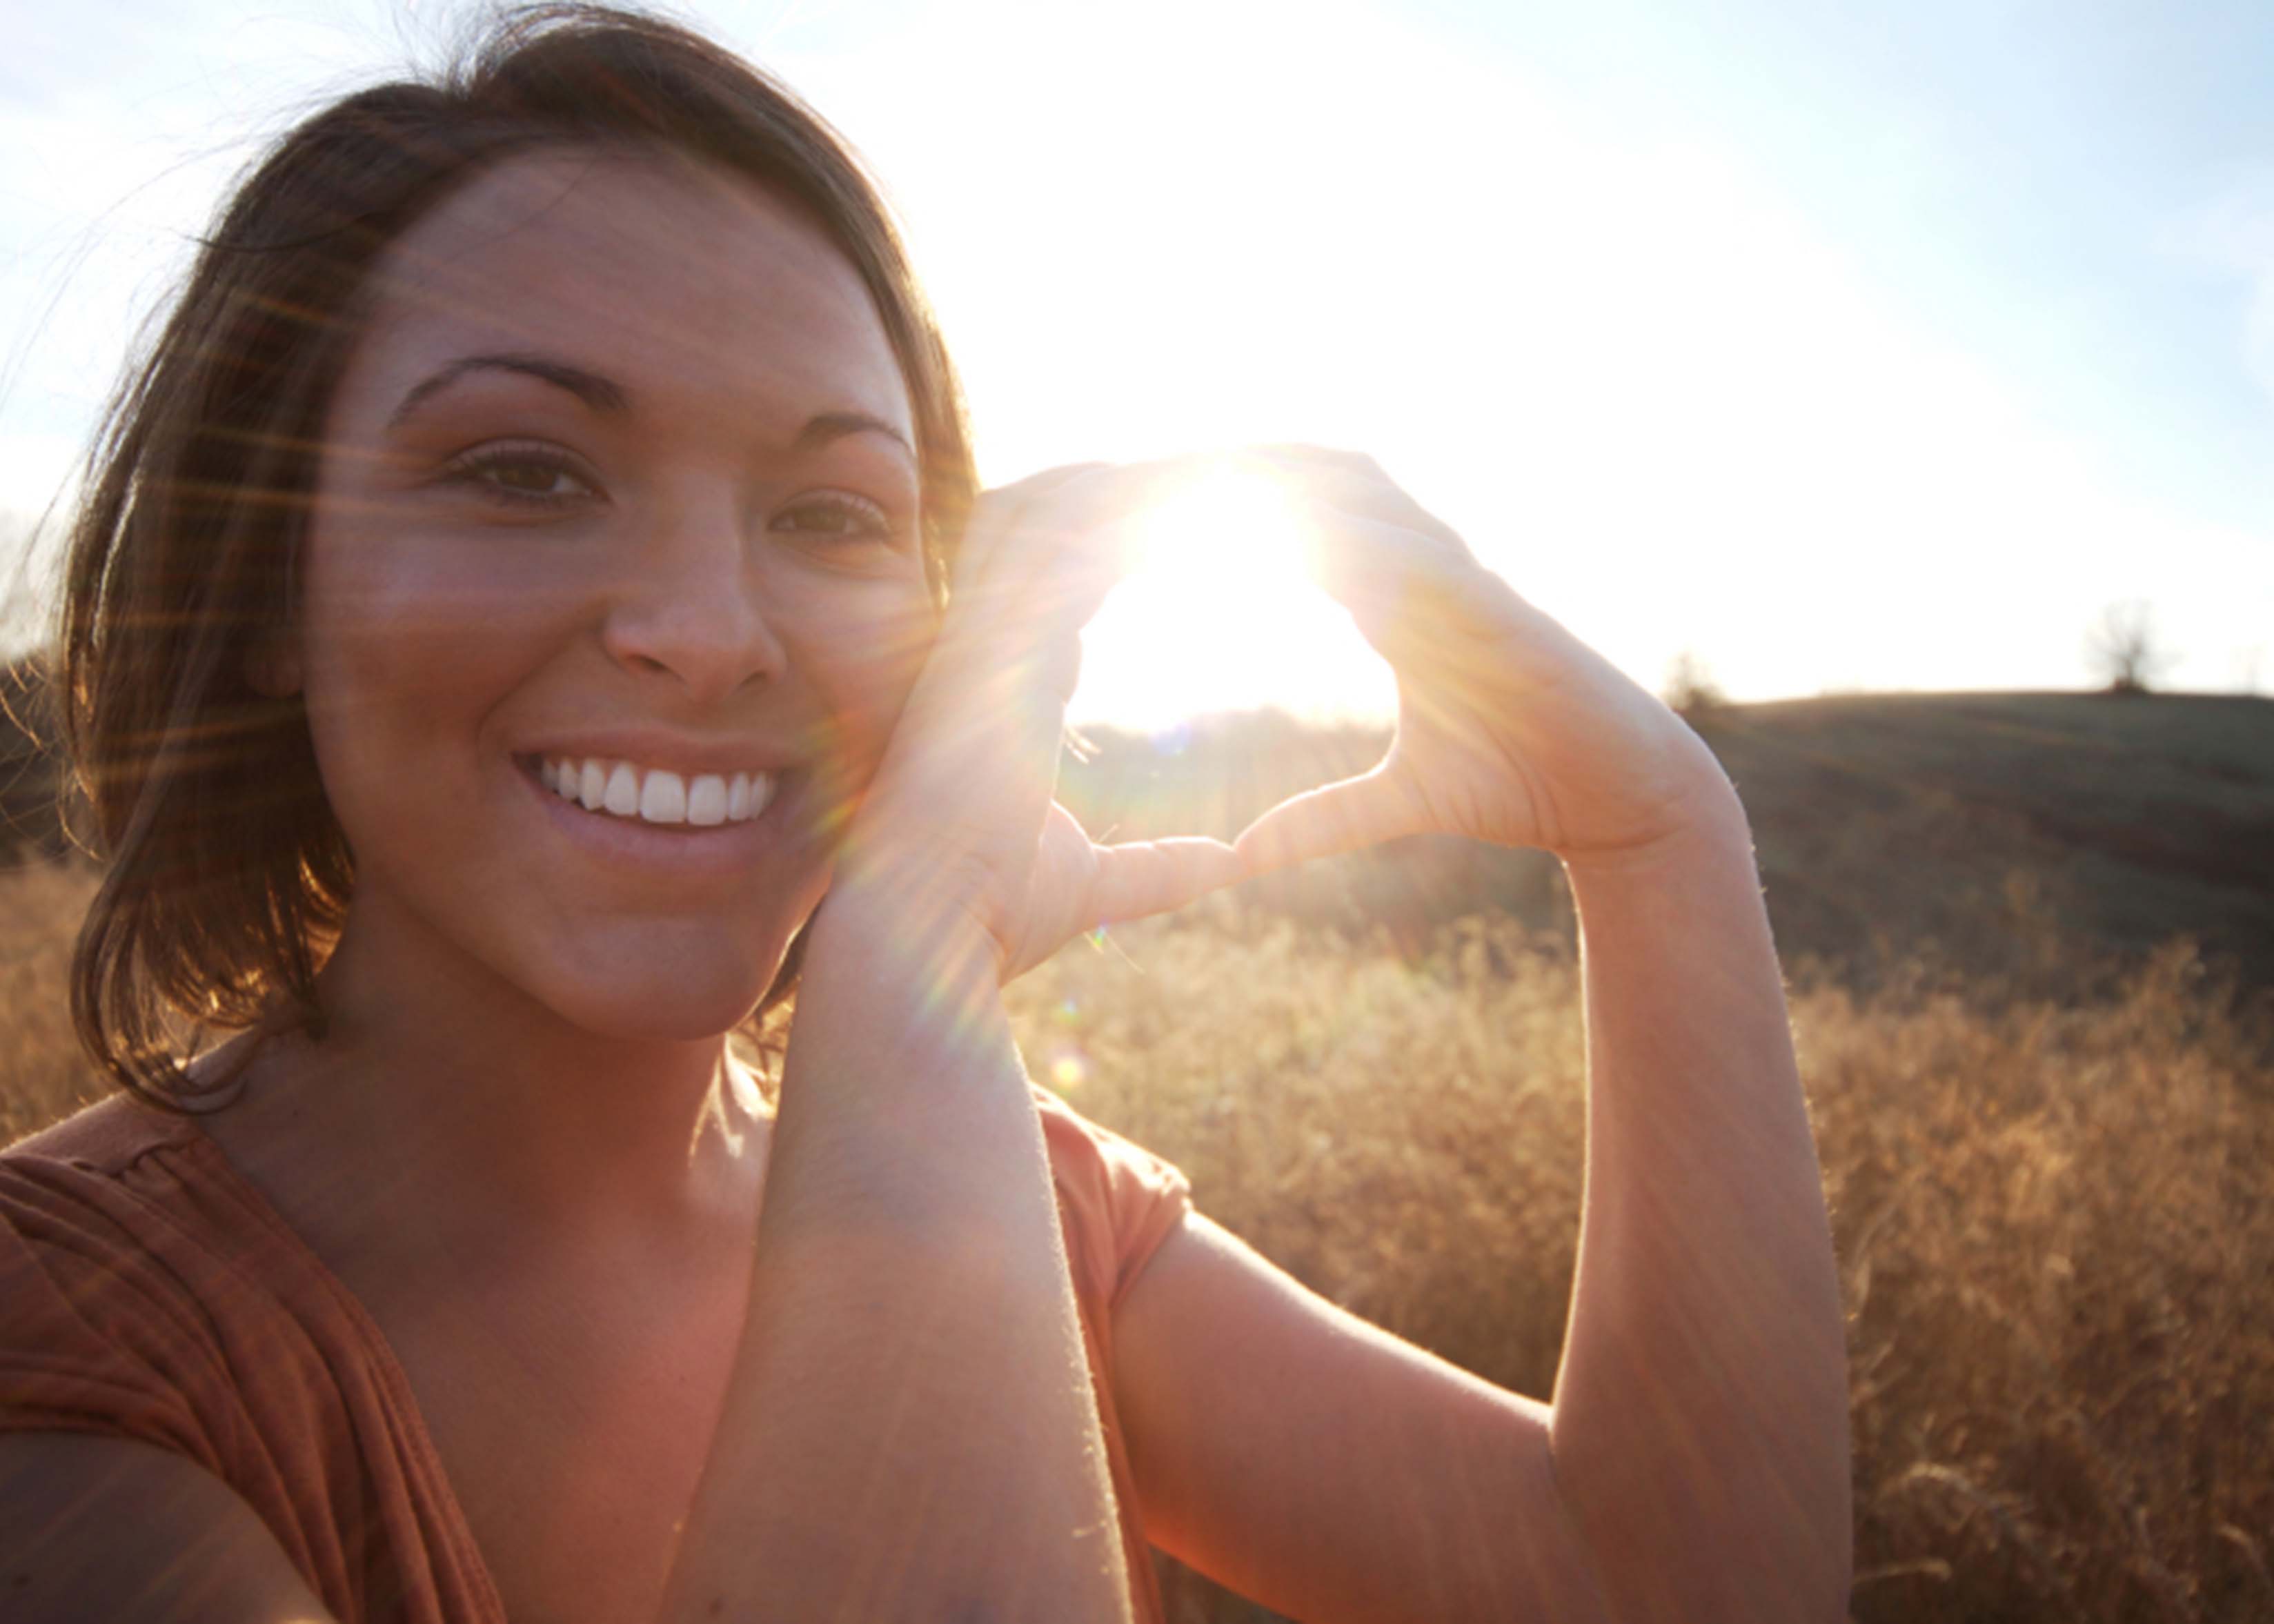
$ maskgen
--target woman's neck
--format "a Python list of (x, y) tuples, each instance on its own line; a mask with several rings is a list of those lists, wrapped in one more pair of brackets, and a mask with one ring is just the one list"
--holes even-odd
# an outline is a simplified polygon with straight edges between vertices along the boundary
[(211, 1120), (213, 1134), (256, 1182), (269, 1184), (295, 1222), (320, 1222), (343, 1235), (418, 1232), (422, 1245), (553, 1252), (679, 1236), (727, 1221), (749, 1233), (772, 1125), (754, 1080), (727, 1056), (725, 1040), (612, 1039), (580, 1030), (488, 969), (365, 910), (361, 898), (318, 981), (324, 1018), (321, 1037), (297, 1032), (265, 1040), (245, 1070), (243, 1098)]

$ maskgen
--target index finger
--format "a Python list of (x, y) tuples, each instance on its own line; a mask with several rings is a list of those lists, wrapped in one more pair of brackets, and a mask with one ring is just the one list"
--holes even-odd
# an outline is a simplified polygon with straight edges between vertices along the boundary
[(1506, 581), (1478, 561), (1467, 549), (1404, 523), (1385, 521), (1313, 497), (1296, 502), (1311, 531), (1311, 569), (1320, 586), (1345, 608), (1370, 643), (1398, 666), (1400, 650), (1444, 651), (1439, 645), (1447, 632), (1496, 635), (1521, 614), (1521, 600)]
[(1419, 532), (1464, 559), (1473, 560), (1473, 553), (1454, 528), (1427, 510), (1368, 455), (1303, 444), (1269, 444), (1246, 447), (1239, 455), (1258, 473), (1278, 485), (1291, 500), (1321, 500), (1362, 516)]

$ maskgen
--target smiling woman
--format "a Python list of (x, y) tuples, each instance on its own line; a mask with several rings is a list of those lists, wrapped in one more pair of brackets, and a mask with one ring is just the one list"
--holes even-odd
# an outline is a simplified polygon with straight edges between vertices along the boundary
[[(431, 962), (438, 935), (587, 1031), (696, 1038), (734, 1026), (822, 894), (832, 843), (874, 768), (929, 644), (935, 613), (918, 535), (919, 478), (907, 388), (860, 276), (794, 204), (726, 173), (644, 154), (571, 148), (516, 154), (471, 179), (395, 242), (372, 271), (369, 320), (333, 392), (293, 622), (280, 636), (267, 692), (301, 699), (329, 805), (357, 858), (356, 900), (326, 973), (333, 1001), (350, 1004), (367, 955), (409, 949)], [(544, 761), (576, 763), (577, 799), (540, 794)], [(418, 928), (380, 935), (365, 928), (383, 909)], [(690, 782), (720, 815), (687, 820)], [(734, 781), (745, 785), (743, 816), (724, 816)]]
[[(296, 129), (242, 184), (106, 432), (74, 541), (61, 652), (73, 747), (110, 865), (74, 965), (81, 1036), (129, 1092), (0, 1155), (0, 1581), (22, 1619), (1159, 1619), (1149, 1545), (1304, 1619), (1803, 1619), (1835, 1616), (1848, 1563), (1841, 1326), (1821, 1195), (1741, 806), (1696, 736), (1498, 578), (1362, 456), (1282, 446), (1193, 498), (1252, 545), (1291, 501), (1313, 544), (1309, 566), (1397, 673), (1398, 733), (1376, 771), (1275, 808), (1239, 838), (1099, 846), (1051, 797), (1081, 630), (1129, 563), (1132, 527), (1219, 462), (1065, 468), (977, 492), (952, 371), (876, 193), (838, 138), (779, 86), (685, 30), (619, 11), (553, 5), (508, 16), (456, 73), (357, 94)], [(1565, 860), (1586, 932), (1593, 1139), (1571, 1341), (1553, 1405), (1484, 1383), (1323, 1303), (1193, 1210), (1183, 1175), (1028, 1082), (1001, 987), (1096, 923), (1167, 911), (1256, 870), (1431, 831), (1547, 848)], [(780, 1046), (754, 1074), (728, 1041), (771, 1011)]]

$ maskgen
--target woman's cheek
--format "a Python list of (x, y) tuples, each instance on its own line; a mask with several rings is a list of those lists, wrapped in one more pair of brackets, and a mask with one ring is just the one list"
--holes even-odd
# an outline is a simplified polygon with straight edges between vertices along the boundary
[(821, 699), (832, 732), (859, 787), (866, 787), (931, 649), (939, 620), (927, 590), (918, 583), (866, 583), (867, 590), (824, 595), (809, 612), (796, 618), (799, 660)]

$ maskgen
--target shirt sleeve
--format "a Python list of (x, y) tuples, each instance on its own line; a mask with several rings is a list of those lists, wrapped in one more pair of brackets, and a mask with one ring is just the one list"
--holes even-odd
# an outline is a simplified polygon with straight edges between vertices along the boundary
[(183, 1360), (202, 1363), (218, 1353), (153, 1258), (139, 1250), (79, 1184), (87, 1181), (77, 1168), (0, 1162), (0, 1430), (97, 1432), (149, 1442), (215, 1467), (212, 1440), (177, 1377)]
[(1056, 1094), (1038, 1084), (1032, 1086), (1043, 1126), (1073, 1267), (1081, 1282), (1110, 1318), (1152, 1256), (1192, 1207), (1190, 1185), (1185, 1174), (1168, 1161), (1081, 1116)]

